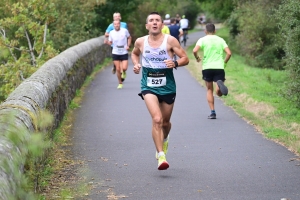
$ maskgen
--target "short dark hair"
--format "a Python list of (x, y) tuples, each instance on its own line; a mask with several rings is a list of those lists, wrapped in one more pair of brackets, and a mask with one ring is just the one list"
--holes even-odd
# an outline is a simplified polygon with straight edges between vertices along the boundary
[(171, 21), (169, 22), (173, 23), (177, 21), (176, 20), (175, 18), (171, 18)]
[(160, 15), (158, 12), (154, 11), (155, 12), (151, 12), (149, 15), (155, 14)]
[(153, 12), (149, 13), (149, 14), (146, 19), (146, 25), (148, 22), (148, 17), (151, 15), (159, 15), (161, 19), (161, 21), (163, 21), (161, 15), (157, 12)]
[(211, 23), (207, 23), (209, 24), (206, 24), (206, 31), (209, 33), (214, 33), (215, 31), (215, 25)]
[(121, 21), (119, 20), (113, 20), (113, 24), (114, 22), (118, 22), (121, 23)]

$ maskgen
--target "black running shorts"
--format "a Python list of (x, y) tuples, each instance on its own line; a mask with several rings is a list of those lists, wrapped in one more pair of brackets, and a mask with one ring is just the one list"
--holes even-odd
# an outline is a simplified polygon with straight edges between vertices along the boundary
[(222, 80), (224, 82), (226, 80), (225, 77), (225, 70), (223, 69), (205, 69), (207, 70), (202, 70), (202, 75), (204, 76), (201, 78), (207, 82), (211, 82), (213, 81), (215, 82), (219, 80)]
[(128, 60), (128, 54), (121, 55), (113, 54), (112, 53), (112, 57), (115, 62), (115, 60), (118, 61)]
[(138, 95), (144, 100), (143, 96), (145, 96), (147, 94), (152, 94), (156, 96), (157, 96), (159, 103), (163, 102), (163, 101), (168, 104), (170, 105), (174, 103), (175, 102), (176, 94), (176, 93), (169, 94), (165, 95), (160, 95), (153, 92), (149, 90), (145, 90), (140, 93)]

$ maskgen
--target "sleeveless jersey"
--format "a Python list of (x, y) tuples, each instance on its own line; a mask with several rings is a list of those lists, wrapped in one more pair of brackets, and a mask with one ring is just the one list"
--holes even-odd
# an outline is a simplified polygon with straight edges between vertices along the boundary
[(157, 48), (153, 48), (149, 45), (148, 40), (149, 36), (145, 36), (144, 42), (144, 46), (142, 54), (142, 73), (141, 86), (141, 90), (150, 90), (156, 94), (163, 95), (169, 94), (176, 93), (176, 86), (174, 77), (173, 72), (173, 68), (168, 68), (164, 62), (164, 60), (172, 60), (167, 51), (167, 43), (168, 35), (164, 35), (164, 39), (161, 45)]

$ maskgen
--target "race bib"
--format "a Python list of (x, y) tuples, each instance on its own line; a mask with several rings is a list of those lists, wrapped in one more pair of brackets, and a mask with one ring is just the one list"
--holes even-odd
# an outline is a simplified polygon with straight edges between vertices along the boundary
[(123, 53), (125, 49), (124, 46), (116, 46), (118, 54), (119, 53)]
[(165, 86), (166, 84), (166, 77), (165, 72), (156, 72), (158, 73), (149, 72), (147, 75), (147, 86), (152, 87), (158, 87)]

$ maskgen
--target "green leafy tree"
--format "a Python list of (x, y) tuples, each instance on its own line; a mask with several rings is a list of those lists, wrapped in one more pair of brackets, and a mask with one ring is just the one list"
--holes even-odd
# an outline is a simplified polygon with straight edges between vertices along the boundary
[(40, 66), (47, 60), (55, 56), (58, 53), (53, 49), (51, 41), (48, 41), (48, 32), (49, 34), (48, 26), (55, 18), (55, 14), (54, 5), (46, 0), (32, 0), (28, 1), (20, 2), (12, 4), (6, 4), (6, 9), (10, 11), (10, 16), (0, 19), (0, 48), (9, 50), (9, 55), (7, 55), (5, 60), (3, 60), (0, 66), (0, 92), (2, 100), (18, 86), (21, 82), (33, 73)]
[(108, 25), (112, 23), (113, 17), (113, 13), (117, 12), (121, 13), (122, 19), (122, 21), (124, 21), (128, 23), (132, 23), (133, 19), (132, 18), (134, 12), (137, 12), (137, 9), (141, 1), (137, 0), (111, 0), (99, 4), (94, 7), (97, 16), (93, 22), (93, 27), (99, 30), (98, 32), (102, 34), (104, 34), (106, 29)]
[(224, 21), (225, 20), (232, 14), (230, 13), (234, 10), (236, 3), (240, 0), (198, 0), (199, 4), (200, 2), (201, 11), (205, 11), (205, 13), (208, 13), (213, 16), (210, 18), (216, 18), (216, 19)]
[(287, 90), (288, 98), (296, 102), (297, 106), (300, 107), (300, 39), (300, 5), (298, 0), (284, 0), (277, 10), (275, 15), (278, 22), (280, 32), (282, 39), (284, 42), (284, 46), (285, 56), (284, 58), (286, 62), (286, 68), (290, 73), (290, 78)]
[(281, 0), (255, 0), (253, 1), (239, 2), (236, 8), (232, 14), (228, 21), (228, 25), (230, 26), (230, 30), (241, 54), (248, 57), (248, 61), (251, 65), (259, 67), (266, 68), (282, 69), (282, 57), (284, 54), (282, 47), (281, 41), (278, 37), (278, 29), (274, 15), (274, 9), (280, 4)]
[(81, 42), (85, 41), (91, 38), (96, 37), (100, 35), (100, 31), (94, 22), (98, 19), (98, 18), (101, 13), (97, 14), (94, 9), (105, 2), (102, 0), (71, 0), (67, 1), (55, 0), (51, 0), (55, 6), (55, 9), (57, 13), (57, 18), (53, 23), (49, 25), (50, 33), (55, 49), (62, 51)]

